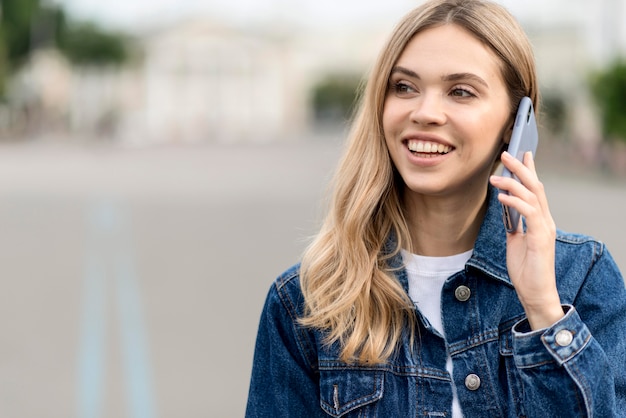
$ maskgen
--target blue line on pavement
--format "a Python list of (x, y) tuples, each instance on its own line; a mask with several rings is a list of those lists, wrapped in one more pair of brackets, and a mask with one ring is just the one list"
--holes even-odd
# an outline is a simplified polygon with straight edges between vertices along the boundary
[(103, 199), (93, 204), (89, 210), (88, 233), (86, 255), (84, 302), (79, 354), (78, 358), (79, 380), (78, 418), (100, 418), (104, 412), (106, 356), (107, 294), (107, 279), (115, 279), (109, 282), (116, 287), (113, 296), (116, 298), (119, 328), (121, 335), (123, 366), (126, 388), (129, 416), (135, 418), (156, 418), (155, 402), (153, 397), (150, 364), (144, 326), (142, 322), (139, 284), (133, 260), (129, 221), (120, 207), (111, 200)]
[(124, 368), (126, 372), (126, 384), (130, 406), (131, 417), (138, 418), (156, 418), (155, 404), (152, 394), (151, 379), (145, 329), (141, 316), (141, 302), (137, 276), (130, 250), (122, 251), (118, 253), (115, 264), (116, 269), (115, 274), (116, 278), (117, 302), (120, 322), (123, 352)]
[(87, 259), (83, 304), (84, 302), (79, 358), (79, 395), (78, 416), (82, 418), (100, 418), (103, 404), (102, 402), (103, 384), (105, 376), (104, 363), (105, 331), (106, 319), (104, 293), (105, 287), (105, 281), (104, 272), (95, 254), (89, 253)]

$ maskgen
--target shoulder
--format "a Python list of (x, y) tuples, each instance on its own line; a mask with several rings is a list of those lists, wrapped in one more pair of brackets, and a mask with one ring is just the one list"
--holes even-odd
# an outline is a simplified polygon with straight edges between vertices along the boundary
[(310, 373), (317, 371), (317, 358), (316, 341), (312, 331), (299, 324), (299, 319), (303, 316), (304, 308), (304, 301), (299, 283), (299, 265), (295, 265), (277, 277), (270, 286), (261, 316), (257, 339), (255, 362), (266, 362), (273, 356), (280, 359), (281, 364), (287, 365), (290, 360), (294, 361)]
[(297, 263), (286, 270), (278, 276), (275, 280), (273, 284), (277, 289), (279, 291), (292, 291), (300, 288), (300, 263)]
[(566, 232), (567, 231), (557, 230), (556, 245), (557, 258), (576, 259), (580, 262), (592, 264), (602, 257), (606, 251), (604, 243), (588, 235)]
[(277, 277), (272, 284), (267, 297), (266, 308), (274, 309), (279, 308), (285, 310), (293, 320), (302, 315), (304, 306), (304, 300), (300, 284), (300, 264), (299, 263), (290, 267)]
[(565, 232), (557, 230), (555, 267), (557, 278), (557, 282), (561, 295), (571, 302), (586, 285), (597, 289), (624, 288), (624, 282), (620, 271), (604, 243), (590, 236)]

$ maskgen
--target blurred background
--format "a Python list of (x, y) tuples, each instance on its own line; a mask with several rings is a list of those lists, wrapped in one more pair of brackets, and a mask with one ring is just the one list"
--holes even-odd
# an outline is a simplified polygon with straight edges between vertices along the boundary
[[(0, 0), (0, 412), (5, 417), (242, 417), (244, 413), (258, 317), (270, 282), (297, 260), (324, 213), (326, 186), (339, 156), (355, 93), (396, 21), (420, 1), (240, 0), (233, 2), (206, 0)], [(593, 235), (607, 244), (622, 271), (626, 266), (623, 211), (626, 201), (626, 0), (501, 1), (525, 27), (535, 47), (543, 97), (538, 167), (549, 194), (552, 212), (559, 228)]]

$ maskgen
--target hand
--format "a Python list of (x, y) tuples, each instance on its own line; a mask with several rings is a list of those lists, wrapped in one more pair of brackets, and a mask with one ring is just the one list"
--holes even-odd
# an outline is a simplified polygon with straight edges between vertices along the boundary
[(514, 158), (510, 153), (504, 152), (501, 158), (503, 165), (520, 179), (521, 184), (513, 179), (496, 176), (491, 176), (490, 181), (493, 186), (510, 193), (500, 193), (498, 199), (503, 204), (516, 209), (526, 220), (526, 232), (524, 232), (521, 220), (514, 233), (507, 233), (507, 266), (509, 275), (523, 306), (532, 329), (547, 328), (563, 317), (564, 313), (562, 309), (556, 285), (555, 268), (555, 249), (556, 227), (549, 210), (547, 199), (543, 185), (538, 179), (531, 152), (525, 154), (523, 163)]

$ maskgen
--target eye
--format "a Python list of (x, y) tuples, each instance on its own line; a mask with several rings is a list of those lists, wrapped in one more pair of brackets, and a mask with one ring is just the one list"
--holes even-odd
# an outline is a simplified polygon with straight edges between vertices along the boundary
[(390, 90), (394, 93), (399, 96), (409, 95), (417, 92), (415, 88), (406, 82), (400, 81), (397, 82), (390, 82)]
[(465, 98), (476, 97), (476, 96), (473, 92), (466, 88), (460, 87), (456, 87), (452, 89), (450, 94), (455, 97)]

